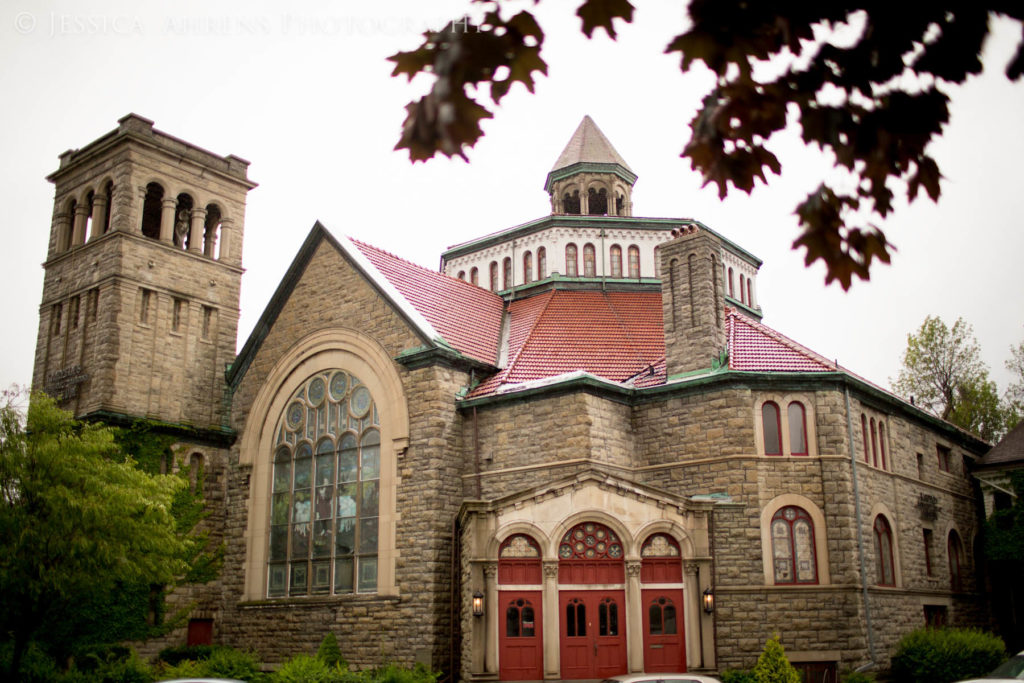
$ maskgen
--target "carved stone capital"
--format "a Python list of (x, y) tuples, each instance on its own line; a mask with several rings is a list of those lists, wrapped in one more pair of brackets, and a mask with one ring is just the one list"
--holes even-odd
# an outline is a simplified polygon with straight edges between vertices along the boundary
[(549, 561), (543, 563), (542, 568), (545, 579), (556, 579), (558, 575), (559, 565), (558, 561)]
[(483, 570), (485, 578), (490, 579), (494, 579), (496, 576), (498, 567), (496, 562), (489, 562), (484, 565)]
[(642, 564), (640, 561), (629, 561), (625, 563), (626, 565), (626, 570), (628, 578), (635, 578), (640, 576)]
[(700, 564), (696, 562), (685, 562), (683, 566), (685, 573), (692, 576), (696, 576), (699, 572)]

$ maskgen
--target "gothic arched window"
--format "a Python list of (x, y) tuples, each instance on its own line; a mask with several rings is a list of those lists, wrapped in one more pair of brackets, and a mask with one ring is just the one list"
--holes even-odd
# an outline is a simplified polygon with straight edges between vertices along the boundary
[(327, 370), (312, 376), (291, 397), (275, 429), (271, 523), (268, 558), (268, 597), (376, 592), (377, 584), (380, 457), (380, 429), (378, 411), (369, 389), (357, 378), (341, 370)]

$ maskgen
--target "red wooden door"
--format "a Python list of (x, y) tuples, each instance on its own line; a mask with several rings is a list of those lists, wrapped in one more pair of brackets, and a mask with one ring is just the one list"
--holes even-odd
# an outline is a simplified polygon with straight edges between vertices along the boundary
[(560, 647), (561, 675), (563, 679), (599, 679), (626, 673), (627, 669), (626, 656), (625, 611), (624, 590), (597, 591), (564, 591), (560, 593)]
[(543, 646), (541, 602), (542, 596), (540, 591), (501, 591), (499, 595), (499, 602), (503, 607), (503, 622), (499, 628), (499, 674), (501, 680), (543, 680)]
[(682, 589), (668, 589), (664, 590), (646, 589), (641, 592), (644, 609), (644, 668), (646, 672), (686, 672), (686, 668), (682, 593)]

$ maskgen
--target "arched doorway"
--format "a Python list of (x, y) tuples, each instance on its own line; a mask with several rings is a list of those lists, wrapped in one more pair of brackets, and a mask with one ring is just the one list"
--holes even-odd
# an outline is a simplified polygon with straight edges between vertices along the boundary
[(644, 668), (646, 672), (682, 672), (687, 671), (683, 622), (683, 601), (681, 555), (678, 545), (675, 540), (666, 534), (657, 533), (647, 538), (641, 549), (641, 581), (642, 585)]
[(620, 540), (611, 529), (597, 522), (584, 522), (574, 526), (565, 533), (559, 544), (559, 622), (561, 677), (565, 679), (599, 679), (626, 673), (627, 667), (624, 551)]
[(514, 534), (504, 541), (499, 550), (498, 575), (501, 616), (499, 627), (499, 676), (501, 680), (539, 680), (544, 678), (543, 669), (542, 592), (534, 587), (541, 585), (541, 554), (536, 541), (526, 534)]

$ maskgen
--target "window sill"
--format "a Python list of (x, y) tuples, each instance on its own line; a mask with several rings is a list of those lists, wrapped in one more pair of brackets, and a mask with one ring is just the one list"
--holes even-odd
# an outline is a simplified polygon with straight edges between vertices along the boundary
[(385, 595), (373, 593), (327, 596), (295, 597), (271, 598), (256, 600), (241, 600), (237, 605), (239, 609), (288, 609), (300, 607), (329, 606), (347, 603), (401, 603), (401, 597), (396, 595)]

